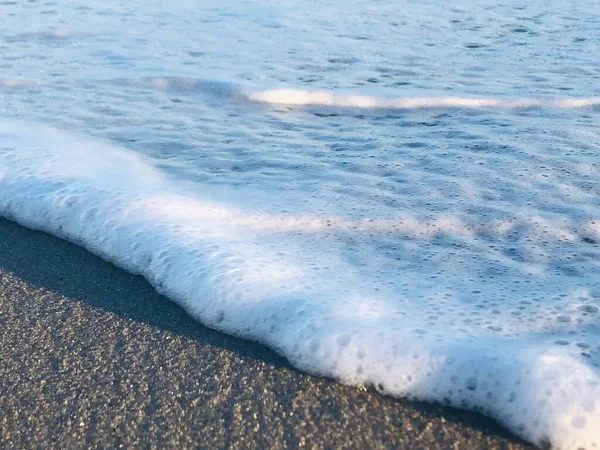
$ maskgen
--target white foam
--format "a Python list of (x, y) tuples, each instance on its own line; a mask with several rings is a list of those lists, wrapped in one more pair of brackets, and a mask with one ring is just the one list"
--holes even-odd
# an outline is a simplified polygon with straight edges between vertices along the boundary
[(315, 91), (288, 88), (274, 89), (262, 89), (255, 87), (239, 85), (223, 81), (180, 77), (158, 77), (139, 80), (119, 80), (120, 83), (149, 86), (163, 90), (172, 89), (201, 91), (223, 96), (272, 105), (280, 105), (292, 107), (311, 106), (321, 106), (341, 108), (368, 109), (393, 109), (404, 110), (427, 109), (518, 109), (537, 108), (560, 109), (579, 109), (600, 106), (600, 97), (574, 98), (527, 98), (507, 99), (448, 96), (444, 97), (384, 97), (341, 93), (337, 92)]
[[(183, 77), (154, 77), (139, 79), (118, 79), (111, 82), (121, 85), (150, 87), (161, 90), (179, 90), (200, 92), (223, 98), (289, 107), (318, 106), (341, 108), (362, 109), (416, 110), (421, 109), (519, 109), (536, 108), (559, 109), (580, 109), (600, 106), (600, 97), (576, 98), (546, 98), (542, 99), (524, 98), (516, 99), (474, 98), (450, 96), (446, 97), (384, 97), (295, 89), (263, 89), (231, 83), (226, 81)], [(51, 82), (36, 80), (0, 79), (0, 87), (9, 88), (31, 87), (47, 85)], [(67, 37), (71, 34), (59, 34), (56, 38)], [(94, 81), (87, 79), (84, 83), (89, 86)]]
[[(568, 254), (583, 239), (600, 238), (600, 222), (584, 216), (569, 223), (531, 213), (470, 223), (468, 218), (448, 214), (426, 219), (411, 215), (356, 220), (339, 215), (305, 214), (255, 214), (234, 197), (221, 201), (217, 192), (169, 179), (146, 159), (119, 148), (48, 128), (0, 121), (0, 214), (31, 228), (43, 230), (72, 241), (134, 273), (142, 274), (161, 292), (180, 304), (201, 322), (220, 330), (263, 342), (287, 357), (298, 368), (357, 385), (373, 385), (386, 394), (412, 397), (482, 410), (538, 446), (548, 441), (557, 448), (592, 448), (600, 443), (600, 380), (595, 353), (580, 357), (577, 345), (596, 345), (600, 286), (594, 258), (580, 262), (590, 269), (584, 280), (557, 276), (546, 262)], [(504, 256), (504, 236), (517, 230), (523, 234), (530, 255), (524, 264)], [(378, 239), (392, 239), (390, 245), (401, 245), (402, 261), (395, 265), (375, 256)], [(468, 280), (476, 270), (498, 269), (485, 286), (475, 285)], [(441, 236), (457, 240), (431, 253), (432, 240)], [(481, 300), (498, 302), (497, 310), (483, 305)]]
[(475, 109), (481, 108), (492, 109), (519, 109), (535, 107), (554, 108), (584, 108), (600, 105), (600, 97), (582, 98), (532, 99), (523, 99), (505, 100), (493, 98), (441, 97), (405, 97), (390, 98), (364, 95), (354, 95), (320, 91), (311, 91), (295, 89), (273, 89), (246, 93), (248, 99), (252, 101), (276, 105), (297, 106), (305, 106), (314, 105), (346, 108), (375, 109), (398, 109), (405, 110), (430, 108)]

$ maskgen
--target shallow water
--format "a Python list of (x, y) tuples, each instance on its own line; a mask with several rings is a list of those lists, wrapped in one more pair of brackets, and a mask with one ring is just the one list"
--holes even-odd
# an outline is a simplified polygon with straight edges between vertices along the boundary
[(600, 355), (600, 57), (600, 6), (594, 1), (562, 4), (489, 0), (476, 5), (435, 2), (316, 2), (312, 4), (237, 2), (179, 2), (175, 5), (88, 1), (85, 6), (48, 2), (0, 2), (0, 214), (74, 241), (133, 272), (144, 274), (153, 284), (209, 326), (267, 343), (300, 368), (356, 384), (373, 384), (387, 394), (412, 396), (485, 411), (534, 443), (550, 442), (560, 448), (592, 447), (600, 442)]

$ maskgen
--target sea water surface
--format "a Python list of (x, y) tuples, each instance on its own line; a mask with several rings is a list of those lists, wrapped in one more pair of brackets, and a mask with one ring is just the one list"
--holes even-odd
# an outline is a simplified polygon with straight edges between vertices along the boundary
[(206, 325), (267, 344), (303, 370), (358, 385), (372, 385), (385, 394), (429, 400), (485, 412), (536, 445), (568, 449), (600, 447), (600, 4), (596, 1), (494, 0), (443, 2), (439, 0), (194, 1), (160, 2), (100, 0), (0, 2), (0, 215), (72, 241), (132, 272), (142, 274), (157, 288)]

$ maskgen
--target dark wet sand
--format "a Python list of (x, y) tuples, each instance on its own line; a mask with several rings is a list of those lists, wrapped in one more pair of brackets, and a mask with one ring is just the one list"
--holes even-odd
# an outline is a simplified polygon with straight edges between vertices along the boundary
[(429, 404), (388, 398), (374, 392), (352, 388), (295, 371), (286, 361), (261, 345), (217, 333), (195, 322), (174, 304), (156, 293), (144, 279), (127, 273), (72, 244), (0, 219), (0, 448), (226, 448), (366, 448), (451, 449), (531, 448), (491, 420), (474, 413)]

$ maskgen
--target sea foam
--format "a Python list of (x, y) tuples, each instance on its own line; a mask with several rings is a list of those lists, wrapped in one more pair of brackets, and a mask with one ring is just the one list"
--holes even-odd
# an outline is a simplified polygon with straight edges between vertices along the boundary
[(513, 109), (538, 107), (555, 108), (580, 108), (596, 106), (600, 106), (600, 97), (573, 99), (526, 99), (504, 100), (492, 98), (474, 98), (450, 96), (446, 97), (417, 97), (395, 98), (361, 95), (337, 94), (329, 92), (292, 89), (273, 89), (246, 93), (249, 100), (263, 103), (296, 106), (316, 105), (349, 108), (397, 109), (403, 110), (433, 108), (468, 109), (486, 108)]
[[(36, 125), (0, 120), (0, 215), (34, 229), (43, 230), (78, 244), (133, 273), (144, 275), (150, 283), (208, 326), (266, 344), (289, 359), (296, 368), (356, 385), (372, 385), (385, 394), (436, 401), (484, 412), (535, 444), (567, 449), (593, 448), (600, 444), (600, 379), (597, 348), (599, 334), (600, 272), (597, 243), (600, 239), (600, 223), (593, 209), (567, 221), (529, 209), (504, 219), (441, 214), (428, 219), (404, 213), (392, 218), (375, 217), (357, 220), (340, 214), (255, 213), (234, 196), (221, 196), (216, 189), (176, 180), (158, 169), (152, 160), (113, 145)], [(558, 269), (574, 258), (584, 275), (564, 274)], [(391, 259), (378, 257), (379, 253), (393, 255)]]
[[(539, 108), (546, 109), (580, 109), (600, 107), (600, 97), (586, 97), (578, 98), (568, 97), (503, 99), (484, 97), (437, 96), (425, 97), (389, 97), (297, 89), (282, 88), (278, 89), (265, 89), (257, 86), (243, 85), (220, 80), (179, 77), (146, 77), (141, 79), (83, 80), (78, 83), (88, 86), (103, 83), (110, 83), (122, 86), (151, 88), (161, 90), (173, 90), (199, 92), (223, 99), (230, 99), (236, 101), (293, 107), (317, 106), (347, 109), (398, 110), (443, 109), (470, 109), (505, 110)], [(52, 85), (49, 81), (8, 79), (0, 79), (0, 88), (38, 87), (44, 85)]]
[(319, 106), (339, 108), (407, 110), (422, 109), (511, 109), (545, 108), (550, 109), (575, 109), (600, 107), (600, 97), (571, 98), (571, 97), (502, 99), (485, 97), (436, 96), (426, 97), (389, 97), (286, 88), (274, 89), (266, 89), (255, 86), (247, 86), (216, 80), (179, 77), (159, 77), (153, 78), (116, 80), (117, 83), (132, 86), (145, 86), (165, 90), (176, 90), (199, 91), (219, 96), (259, 103), (292, 107)]

